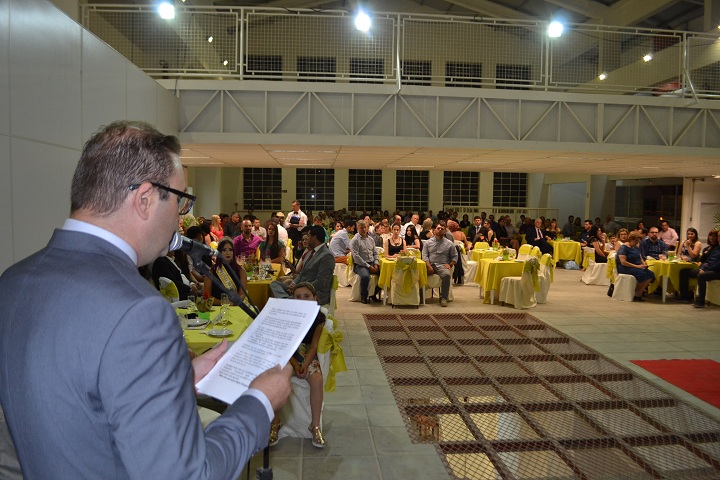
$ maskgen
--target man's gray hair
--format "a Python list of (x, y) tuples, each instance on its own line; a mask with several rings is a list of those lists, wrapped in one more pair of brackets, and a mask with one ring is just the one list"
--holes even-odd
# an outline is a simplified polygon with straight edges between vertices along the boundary
[[(180, 141), (174, 136), (164, 135), (148, 123), (135, 121), (117, 121), (100, 129), (85, 144), (73, 177), (71, 189), (71, 213), (81, 209), (86, 209), (97, 215), (106, 216), (117, 211), (130, 191), (129, 186), (149, 181), (166, 185), (176, 168), (175, 158), (180, 152)], [(162, 201), (168, 198), (169, 192), (160, 189), (159, 194)]]

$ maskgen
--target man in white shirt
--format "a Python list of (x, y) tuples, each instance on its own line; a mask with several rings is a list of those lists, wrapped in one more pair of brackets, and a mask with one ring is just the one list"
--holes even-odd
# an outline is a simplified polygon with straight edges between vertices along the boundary
[(418, 236), (422, 230), (422, 226), (419, 223), (419, 214), (412, 214), (409, 222), (402, 226), (401, 229), (400, 235), (404, 237), (406, 235), (406, 231), (408, 227), (416, 228), (415, 229)]
[(660, 226), (660, 230), (658, 235), (659, 239), (663, 241), (669, 249), (673, 250), (676, 248), (679, 237), (677, 233), (674, 229), (669, 227), (668, 221), (662, 219)]
[(291, 206), (292, 210), (288, 214), (284, 224), (285, 229), (287, 229), (288, 236), (292, 241), (294, 250), (296, 250), (297, 246), (302, 238), (302, 231), (308, 223), (307, 215), (300, 209), (300, 202), (297, 200), (293, 201)]
[(262, 228), (260, 220), (256, 217), (253, 221), (253, 226), (252, 233), (258, 236), (264, 240), (266, 239), (267, 235), (266, 229), (263, 226)]
[(287, 245), (288, 237), (288, 232), (283, 225), (285, 220), (285, 216), (283, 212), (277, 212), (275, 216), (277, 218), (276, 220), (278, 232), (278, 239)]

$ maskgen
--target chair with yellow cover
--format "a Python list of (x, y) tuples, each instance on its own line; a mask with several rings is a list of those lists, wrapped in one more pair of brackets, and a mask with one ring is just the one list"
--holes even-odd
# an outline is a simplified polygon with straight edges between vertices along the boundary
[(416, 259), (412, 256), (397, 257), (391, 279), (390, 298), (390, 302), (393, 307), (401, 305), (412, 305), (419, 307), (420, 302), (419, 273), (416, 264)]
[(591, 248), (592, 259), (590, 259), (582, 276), (581, 281), (587, 285), (591, 285), (610, 286), (610, 279), (606, 276), (607, 264), (605, 263), (596, 263), (594, 260), (594, 248)]
[[(278, 433), (278, 437), (312, 438), (307, 426), (311, 423), (310, 388), (307, 381), (293, 376), (291, 380), (291, 393), (286, 404), (279, 413), (282, 425)], [(323, 376), (324, 392), (335, 392), (335, 374), (347, 371), (341, 343), (343, 339), (342, 333), (338, 330), (334, 317), (323, 310), (327, 317), (318, 346), (317, 357)], [(322, 414), (320, 424), (322, 430)]]
[(552, 256), (549, 254), (544, 254), (540, 260), (540, 265), (538, 277), (540, 289), (534, 293), (538, 304), (546, 303), (550, 286), (554, 279), (554, 275), (555, 263)]
[(539, 259), (542, 257), (542, 253), (539, 247), (537, 246), (533, 246), (530, 252), (530, 256)]
[[(352, 288), (349, 301), (353, 302), (357, 302), (361, 301), (360, 278), (353, 270), (354, 266), (351, 255), (349, 255), (347, 269), (348, 280)], [(379, 274), (370, 274), (370, 281), (368, 287), (368, 291), (371, 296), (375, 290), (379, 281)]]
[(530, 256), (533, 246), (529, 244), (524, 244), (522, 245), (521, 245), (518, 251), (517, 258), (519, 260), (523, 260), (523, 261), (527, 260)]
[(490, 248), (489, 244), (488, 242), (480, 241), (481, 242), (476, 242), (473, 247), (475, 249), (479, 249), (486, 250)]
[(535, 307), (537, 303), (535, 292), (540, 290), (538, 274), (540, 263), (536, 257), (531, 257), (524, 262), (522, 276), (518, 277), (506, 277), (502, 278), (500, 286), (499, 298), (501, 302), (512, 304), (517, 309), (525, 309)]
[(161, 293), (168, 301), (173, 302), (177, 302), (179, 299), (179, 293), (177, 287), (172, 280), (166, 277), (159, 277), (158, 281)]
[(706, 293), (705, 302), (720, 306), (720, 280), (714, 280), (706, 282)]

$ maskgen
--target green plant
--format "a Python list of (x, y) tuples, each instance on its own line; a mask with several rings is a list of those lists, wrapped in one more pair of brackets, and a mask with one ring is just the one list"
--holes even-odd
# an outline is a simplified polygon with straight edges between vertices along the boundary
[(714, 215), (713, 220), (715, 224), (714, 229), (720, 231), (720, 212), (719, 212)]

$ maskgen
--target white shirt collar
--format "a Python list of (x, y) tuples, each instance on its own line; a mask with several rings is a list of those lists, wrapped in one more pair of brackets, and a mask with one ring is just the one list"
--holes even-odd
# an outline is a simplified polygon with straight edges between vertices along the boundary
[(110, 243), (115, 246), (127, 255), (136, 266), (138, 261), (138, 260), (136, 251), (123, 239), (111, 232), (95, 225), (82, 221), (70, 218), (67, 218), (62, 228), (64, 230), (85, 233), (102, 239)]

